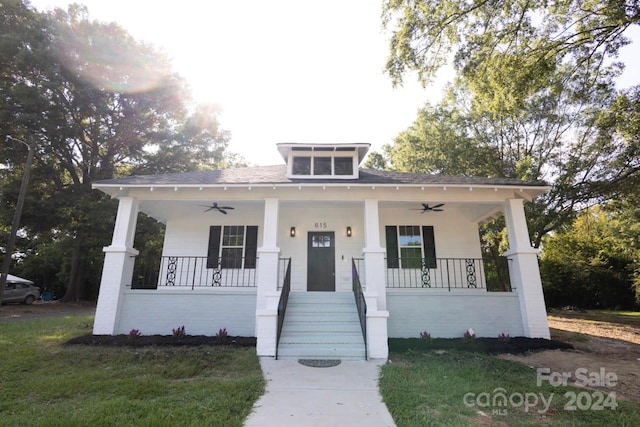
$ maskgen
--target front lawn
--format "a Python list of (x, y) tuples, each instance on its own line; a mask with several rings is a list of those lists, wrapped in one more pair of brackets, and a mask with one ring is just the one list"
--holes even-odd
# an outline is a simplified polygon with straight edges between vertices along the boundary
[(64, 345), (70, 338), (90, 333), (93, 322), (93, 315), (74, 315), (68, 316), (0, 322), (0, 359), (2, 376), (0, 382), (0, 423), (4, 426), (87, 426), (142, 425), (241, 426), (255, 402), (264, 391), (265, 384), (254, 348), (232, 348), (225, 346), (173, 347), (145, 347), (141, 348)]
[(635, 402), (622, 401), (611, 397), (608, 391), (554, 385), (545, 379), (538, 386), (536, 370), (519, 363), (503, 360), (484, 354), (456, 349), (436, 350), (415, 350), (391, 341), (390, 346), (390, 361), (382, 369), (380, 383), (382, 397), (398, 426), (536, 425), (573, 426), (640, 426), (640, 410)]

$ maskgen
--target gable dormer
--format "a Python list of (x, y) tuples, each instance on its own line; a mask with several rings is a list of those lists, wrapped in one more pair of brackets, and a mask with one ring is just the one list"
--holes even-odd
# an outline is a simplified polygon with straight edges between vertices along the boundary
[(360, 176), (357, 169), (369, 150), (370, 144), (364, 143), (342, 144), (314, 144), (292, 143), (280, 143), (277, 147), (287, 166), (287, 177), (298, 179), (356, 179)]

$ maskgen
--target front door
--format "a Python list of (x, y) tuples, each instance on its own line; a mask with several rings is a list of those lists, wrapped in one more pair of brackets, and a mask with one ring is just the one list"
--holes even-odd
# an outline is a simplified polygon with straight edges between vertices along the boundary
[(334, 232), (308, 232), (308, 250), (307, 254), (308, 260), (307, 291), (335, 291), (335, 243)]

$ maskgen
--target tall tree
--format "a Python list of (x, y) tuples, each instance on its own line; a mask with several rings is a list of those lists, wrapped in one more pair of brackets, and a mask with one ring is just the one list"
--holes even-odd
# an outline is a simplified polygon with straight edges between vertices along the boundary
[[(152, 47), (138, 42), (119, 26), (90, 20), (87, 9), (74, 4), (66, 11), (58, 9), (48, 13), (39, 13), (21, 0), (8, 0), (0, 3), (0, 28), (4, 29), (0, 42), (0, 139), (9, 134), (22, 139), (32, 138), (37, 141), (33, 183), (23, 222), (30, 237), (35, 238), (46, 233), (52, 239), (68, 241), (69, 254), (65, 299), (78, 299), (90, 296), (96, 281), (95, 275), (87, 276), (95, 262), (92, 250), (107, 245), (113, 222), (112, 202), (91, 189), (92, 182), (132, 171), (177, 172), (205, 167), (224, 166), (229, 133), (219, 127), (216, 109), (209, 107), (190, 108), (189, 91), (184, 81), (172, 72), (168, 60)], [(2, 145), (2, 158), (11, 169), (19, 168), (18, 149)], [(5, 209), (12, 209), (7, 200), (3, 197)]]
[(541, 258), (541, 271), (548, 305), (553, 306), (573, 305), (585, 308), (635, 308), (640, 302), (637, 281), (639, 247), (638, 243), (639, 231), (637, 224), (638, 208), (634, 206), (617, 206), (615, 210), (605, 209), (597, 206), (581, 211), (573, 223), (563, 227), (555, 234), (546, 238), (544, 243), (545, 249)]
[[(613, 197), (637, 194), (640, 181), (640, 153), (638, 141), (639, 91), (635, 88), (615, 96), (614, 81), (625, 65), (615, 61), (620, 48), (629, 43), (623, 32), (640, 22), (640, 1), (529, 0), (525, 1), (386, 0), (383, 9), (383, 24), (391, 33), (390, 51), (386, 69), (394, 84), (401, 84), (407, 72), (415, 72), (425, 86), (443, 66), (451, 61), (457, 77), (445, 100), (438, 107), (425, 107), (412, 127), (397, 137), (392, 148), (387, 150), (392, 166), (405, 169), (419, 168), (431, 172), (504, 176), (530, 180), (543, 179), (552, 184), (552, 192), (527, 205), (529, 228), (534, 246), (539, 246), (544, 236), (552, 230), (563, 230), (571, 224), (580, 210)], [(494, 228), (489, 235), (499, 236)], [(501, 239), (493, 239), (494, 248)]]
[[(559, 0), (551, 2), (544, 0), (473, 0), (385, 0), (383, 8), (383, 24), (391, 33), (390, 52), (386, 69), (395, 83), (400, 84), (406, 71), (415, 71), (423, 83), (430, 81), (438, 70), (453, 57), (456, 70), (468, 78), (491, 81), (500, 76), (501, 84), (495, 87), (502, 92), (513, 94), (516, 87), (526, 99), (528, 88), (535, 89), (543, 80), (546, 73), (553, 72), (558, 64), (571, 63), (575, 70), (586, 68), (592, 69), (604, 64), (603, 58), (615, 58), (620, 48), (630, 41), (623, 36), (626, 29), (640, 22), (640, 4), (637, 0), (620, 1), (600, 0)], [(509, 69), (509, 74), (497, 76), (493, 70), (496, 64)]]
[[(535, 181), (544, 180), (553, 184), (551, 192), (528, 205), (531, 237), (535, 247), (539, 246), (543, 236), (564, 223), (572, 221), (575, 207), (600, 199), (602, 194), (591, 184), (607, 174), (611, 151), (616, 149), (613, 139), (600, 138), (597, 125), (601, 111), (607, 108), (614, 98), (613, 73), (607, 75), (603, 69), (593, 77), (588, 69), (578, 74), (561, 66), (549, 79), (549, 87), (540, 89), (523, 101), (517, 110), (508, 111), (495, 105), (491, 92), (473, 91), (464, 79), (458, 79), (449, 89), (445, 98), (436, 106), (427, 106), (421, 109), (413, 125), (397, 136), (392, 147), (386, 149), (393, 168), (406, 171), (474, 176), (504, 177)], [(590, 90), (574, 79), (591, 77), (595, 83)], [(497, 68), (495, 73), (507, 71)]]
[(611, 198), (626, 197), (630, 196), (634, 199), (640, 198), (640, 86), (636, 86), (620, 92), (617, 97), (608, 108), (601, 111), (597, 125), (600, 132), (599, 136), (603, 143), (612, 147), (609, 155), (610, 159), (595, 185), (597, 189)]

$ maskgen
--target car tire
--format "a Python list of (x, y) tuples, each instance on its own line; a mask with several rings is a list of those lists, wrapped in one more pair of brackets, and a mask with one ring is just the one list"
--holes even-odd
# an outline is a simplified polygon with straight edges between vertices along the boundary
[(29, 295), (27, 296), (26, 296), (23, 302), (24, 304), (28, 305), (32, 304), (35, 300), (35, 297), (33, 295)]

